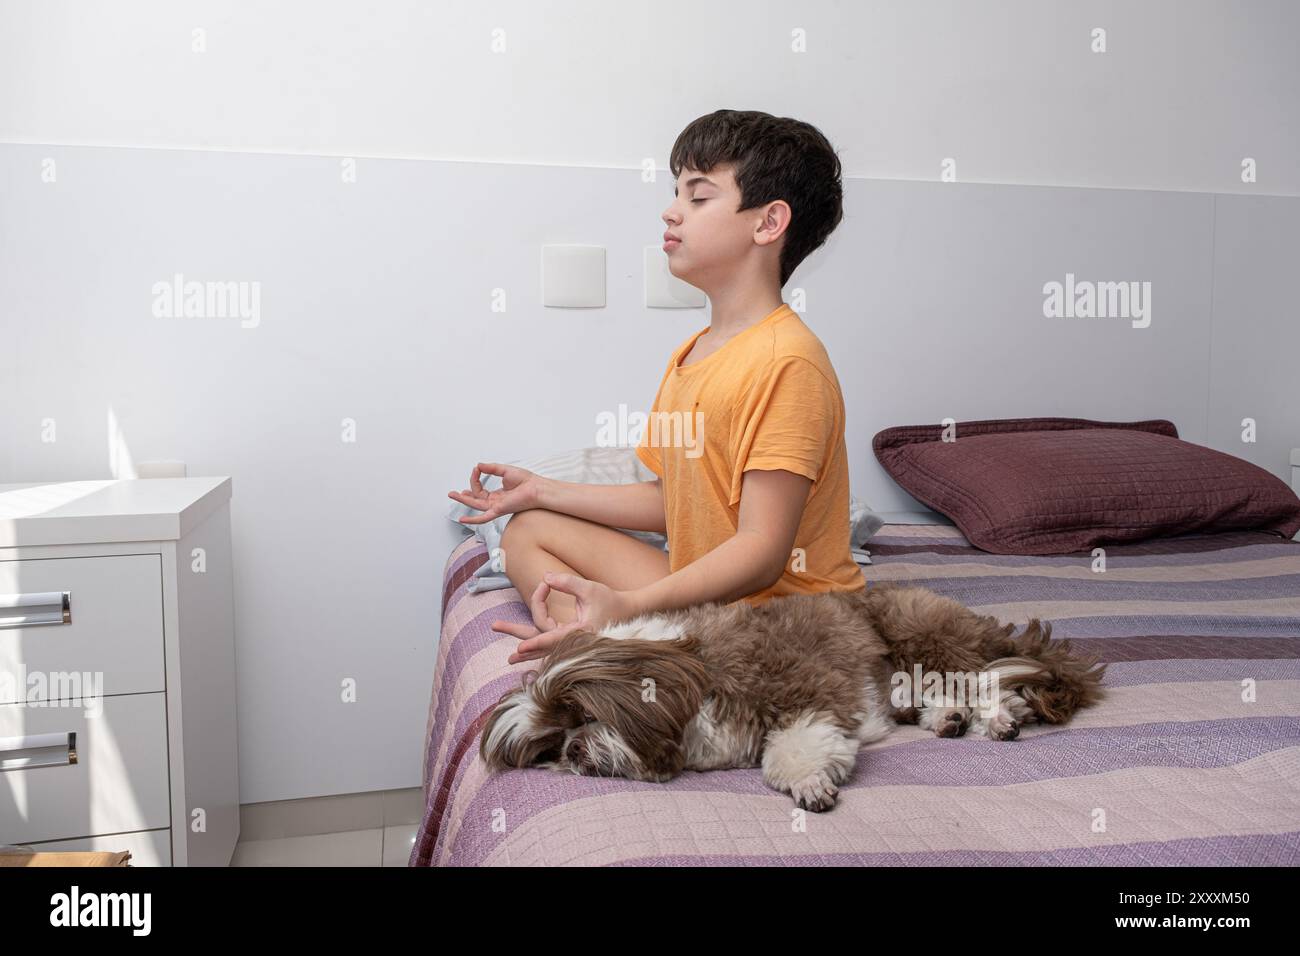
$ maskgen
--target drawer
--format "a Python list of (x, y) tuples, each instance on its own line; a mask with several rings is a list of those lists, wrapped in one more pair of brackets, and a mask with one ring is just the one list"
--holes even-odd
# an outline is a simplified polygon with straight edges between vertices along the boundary
[[(83, 708), (80, 701), (49, 706), (14, 704), (0, 706), (0, 844), (25, 844), (39, 841), (70, 840), (100, 835), (170, 827), (166, 709), (164, 692), (102, 698), (94, 708)], [(75, 763), (69, 763), (69, 734), (75, 734)]]
[(70, 840), (23, 844), (36, 852), (83, 852), (87, 851), (110, 852), (128, 851), (132, 854), (128, 864), (133, 867), (155, 867), (172, 865), (170, 841), (170, 829), (154, 830)]
[[(165, 690), (161, 563), (160, 554), (73, 558), (0, 560), (0, 704), (47, 698), (62, 699), (77, 696), (147, 693)], [(68, 591), (68, 623), (20, 624), (38, 614), (61, 622), (58, 605), (32, 606), (39, 595)], [(87, 686), (81, 682), (88, 673), (103, 686)]]

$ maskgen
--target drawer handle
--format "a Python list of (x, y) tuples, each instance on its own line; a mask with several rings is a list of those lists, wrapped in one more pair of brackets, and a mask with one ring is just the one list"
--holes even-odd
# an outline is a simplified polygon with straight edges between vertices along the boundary
[(19, 737), (0, 738), (0, 772), (50, 766), (74, 765), (78, 763), (75, 732), (30, 735)]
[(70, 591), (55, 591), (20, 594), (0, 594), (0, 629), (6, 629), (45, 625), (71, 624)]

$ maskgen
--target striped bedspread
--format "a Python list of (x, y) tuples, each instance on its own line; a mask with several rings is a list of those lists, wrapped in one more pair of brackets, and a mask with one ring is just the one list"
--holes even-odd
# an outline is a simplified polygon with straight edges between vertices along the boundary
[(475, 537), (467, 538), (450, 556), (444, 581), (443, 625), (428, 719), (424, 776), (426, 806), (410, 865), (1023, 865), (1300, 865), (1300, 544), (1262, 533), (1203, 535), (1106, 548), (1106, 570), (1094, 572), (1091, 554), (1045, 557), (998, 556), (975, 549), (951, 526), (886, 525), (870, 542), (869, 580), (906, 580), (1018, 625), (1035, 615), (1107, 662), (1108, 699), (1061, 727), (1028, 725), (1016, 741), (996, 742), (978, 737), (939, 739), (915, 726), (901, 726), (886, 739), (864, 748), (835, 809), (825, 814), (795, 814), (789, 797), (766, 788), (757, 769), (686, 773), (665, 785), (527, 769), (487, 776), (478, 755), (478, 734), (490, 707), (536, 663), (512, 666), (505, 662), (517, 640), (490, 630), (493, 619), (530, 620), (514, 588), (468, 595), (465, 580), (488, 556)]

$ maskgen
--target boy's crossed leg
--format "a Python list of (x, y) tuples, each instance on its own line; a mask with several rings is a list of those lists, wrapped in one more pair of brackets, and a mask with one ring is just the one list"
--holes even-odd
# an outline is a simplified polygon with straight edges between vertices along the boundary
[[(575, 574), (618, 590), (630, 590), (642, 587), (670, 574), (669, 557), (666, 552), (614, 528), (584, 519), (543, 509), (530, 509), (515, 514), (507, 524), (501, 539), (506, 574), (525, 602), (529, 601), (547, 571)], [(571, 595), (552, 589), (546, 600), (548, 612), (558, 625), (576, 619), (576, 602)]]

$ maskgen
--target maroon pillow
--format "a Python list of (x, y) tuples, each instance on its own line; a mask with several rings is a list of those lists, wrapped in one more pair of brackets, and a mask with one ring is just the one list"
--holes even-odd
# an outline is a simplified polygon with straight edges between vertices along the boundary
[(882, 430), (872, 441), (876, 456), (890, 476), (915, 499), (952, 519), (972, 545), (993, 553), (1037, 555), (1087, 550), (1097, 545), (1192, 533), (1249, 530), (1269, 531), (1290, 538), (1300, 530), (1300, 498), (1278, 477), (1240, 458), (1180, 440), (1174, 425), (1165, 419), (1118, 424), (1060, 417), (961, 422), (953, 426), (955, 441), (943, 442), (941, 425), (903, 426)]

